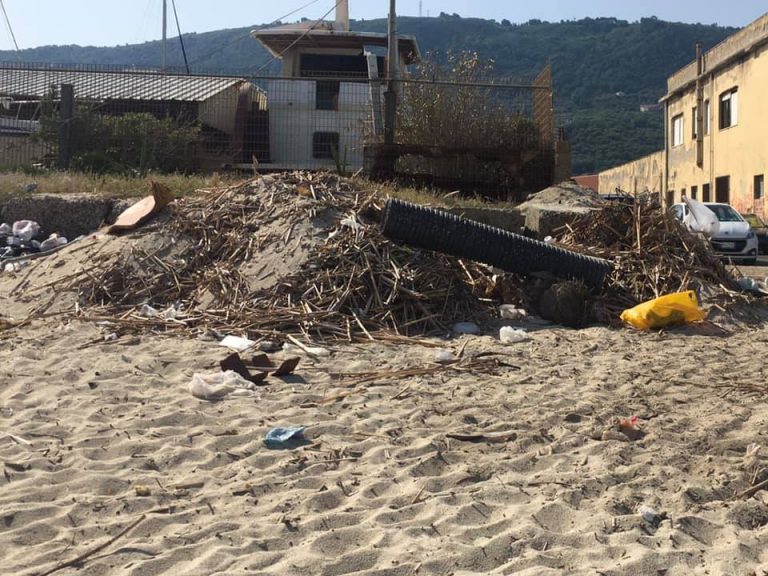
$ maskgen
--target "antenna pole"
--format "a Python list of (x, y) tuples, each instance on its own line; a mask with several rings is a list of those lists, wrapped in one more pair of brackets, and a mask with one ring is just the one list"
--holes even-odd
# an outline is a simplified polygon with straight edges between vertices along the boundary
[(162, 71), (166, 71), (167, 57), (167, 0), (163, 0), (162, 28), (162, 62), (161, 67)]

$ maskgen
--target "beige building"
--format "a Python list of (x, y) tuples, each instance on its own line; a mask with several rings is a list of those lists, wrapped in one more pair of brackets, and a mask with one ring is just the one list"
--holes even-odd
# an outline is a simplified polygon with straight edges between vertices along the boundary
[(697, 54), (697, 59), (668, 78), (667, 94), (661, 99), (665, 113), (665, 149), (655, 154), (601, 173), (599, 186), (601, 193), (613, 192), (618, 188), (628, 192), (648, 190), (660, 192), (668, 205), (680, 201), (683, 194), (695, 199), (730, 203), (739, 211), (768, 215), (766, 207), (765, 177), (768, 172), (768, 13), (706, 52)]

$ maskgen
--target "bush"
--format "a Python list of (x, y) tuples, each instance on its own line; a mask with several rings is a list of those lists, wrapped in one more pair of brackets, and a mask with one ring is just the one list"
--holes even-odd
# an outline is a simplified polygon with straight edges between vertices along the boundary
[(150, 171), (171, 172), (188, 172), (194, 169), (200, 138), (200, 130), (197, 126), (180, 125), (170, 118), (157, 118), (147, 113), (129, 113), (119, 116), (110, 116), (92, 113), (78, 114), (72, 121), (71, 136), (71, 169), (101, 173), (113, 172), (120, 173), (134, 171), (143, 175)]

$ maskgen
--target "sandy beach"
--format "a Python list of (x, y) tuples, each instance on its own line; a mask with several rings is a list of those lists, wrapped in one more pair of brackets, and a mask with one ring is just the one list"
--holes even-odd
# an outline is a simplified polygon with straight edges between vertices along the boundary
[[(577, 331), (552, 326), (535, 331), (530, 341), (504, 347), (493, 335), (469, 336), (438, 344), (471, 357), (491, 352), (506, 365), (490, 372), (441, 370), (427, 376), (376, 378), (362, 385), (334, 375), (432, 366), (434, 347), (372, 344), (334, 346), (328, 359), (304, 356), (294, 376), (268, 379), (268, 386), (214, 403), (193, 398), (185, 386), (194, 372), (212, 371), (226, 352), (213, 341), (148, 335), (104, 342), (105, 329), (88, 323), (50, 319), (4, 332), (0, 359), (0, 457), (4, 464), (0, 502), (0, 540), (5, 574), (41, 574), (109, 540), (141, 517), (141, 523), (114, 543), (61, 574), (367, 574), (585, 574), (764, 574), (768, 569), (768, 492), (735, 499), (758, 474), (765, 474), (765, 452), (747, 457), (751, 443), (766, 444), (768, 410), (762, 398), (728, 388), (740, 382), (762, 384), (766, 378), (761, 353), (768, 336), (764, 329), (703, 336), (691, 329), (653, 335), (600, 327)], [(268, 428), (289, 425), (305, 425), (309, 444), (292, 450), (269, 450), (262, 441)], [(609, 433), (616, 419), (636, 415), (644, 437), (633, 441)], [(461, 441), (447, 436), (489, 434), (491, 441)], [(657, 512), (650, 522), (637, 511), (642, 504)]]
[[(378, 337), (308, 339), (297, 330), (276, 339), (291, 346), (269, 353), (273, 363), (298, 355), (301, 359), (293, 374), (268, 378), (253, 390), (237, 390), (214, 402), (194, 397), (187, 386), (194, 374), (213, 374), (229, 351), (218, 344), (224, 334), (204, 328), (215, 301), (206, 290), (186, 291), (198, 314), (194, 330), (180, 320), (140, 317), (137, 297), (122, 308), (101, 308), (84, 300), (83, 288), (115, 291), (104, 279), (125, 251), (152, 250), (173, 262), (185, 257), (162, 220), (127, 236), (90, 236), (11, 274), (0, 275), (3, 324), (0, 330), (0, 540), (2, 574), (165, 575), (441, 575), (495, 574), (548, 575), (768, 575), (768, 491), (760, 488), (768, 477), (768, 412), (763, 355), (768, 329), (724, 319), (660, 332), (593, 326), (578, 331), (527, 317), (517, 323), (489, 316), (480, 321), (481, 334), (388, 340)], [(300, 203), (274, 212), (250, 268), (259, 287), (269, 283), (259, 260), (280, 274), (312, 269), (311, 250), (324, 249), (334, 222), (308, 226), (296, 237), (285, 213), (298, 220), (315, 205), (286, 188)], [(303, 426), (305, 441), (282, 450), (263, 442), (272, 427)], [(526, 340), (502, 345), (498, 331), (505, 322), (528, 331)], [(437, 364), (439, 352), (454, 354), (454, 364)], [(326, 349), (309, 354), (300, 346)]]

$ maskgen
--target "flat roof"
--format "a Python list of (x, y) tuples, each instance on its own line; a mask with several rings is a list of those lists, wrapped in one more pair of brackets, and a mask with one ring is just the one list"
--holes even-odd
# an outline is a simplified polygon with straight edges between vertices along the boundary
[[(386, 34), (370, 33), (338, 30), (334, 30), (331, 23), (326, 23), (312, 28), (312, 24), (307, 23), (252, 31), (251, 35), (263, 45), (274, 57), (278, 58), (291, 47), (323, 49), (351, 49), (363, 51), (367, 46), (376, 47), (388, 47), (388, 38)], [(416, 39), (411, 35), (398, 35), (398, 45), (404, 64), (410, 64), (420, 60), (420, 53)]]

